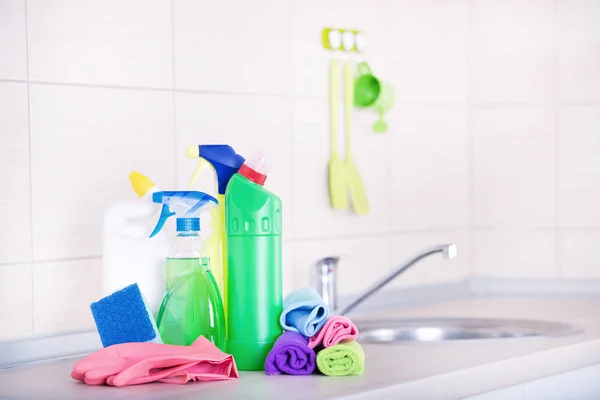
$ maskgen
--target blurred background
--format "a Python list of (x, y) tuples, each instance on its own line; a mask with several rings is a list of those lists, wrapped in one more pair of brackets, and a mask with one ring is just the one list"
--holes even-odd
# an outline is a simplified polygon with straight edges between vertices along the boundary
[[(0, 341), (94, 329), (89, 303), (100, 298), (102, 216), (111, 203), (136, 198), (126, 177), (134, 168), (151, 177), (161, 188), (185, 188), (197, 163), (185, 157), (186, 144), (227, 143), (243, 154), (259, 149), (274, 159), (266, 187), (282, 197), (284, 204), (284, 261), (285, 291), (307, 285), (311, 266), (321, 257), (343, 254), (339, 277), (341, 295), (357, 292), (425, 246), (447, 241), (459, 244), (459, 257), (449, 263), (432, 257), (396, 281), (395, 287), (451, 282), (482, 275), (503, 278), (600, 279), (600, 133), (600, 1), (594, 0), (226, 0), (0, 0), (0, 322)], [(351, 59), (368, 62), (373, 70), (396, 88), (396, 103), (387, 117), (390, 130), (384, 134), (372, 133), (373, 114), (354, 112), (353, 152), (371, 203), (371, 211), (366, 217), (330, 208), (326, 169), (329, 158), (328, 69), (331, 54), (321, 47), (321, 30), (328, 26), (359, 28), (367, 34), (368, 51)]]

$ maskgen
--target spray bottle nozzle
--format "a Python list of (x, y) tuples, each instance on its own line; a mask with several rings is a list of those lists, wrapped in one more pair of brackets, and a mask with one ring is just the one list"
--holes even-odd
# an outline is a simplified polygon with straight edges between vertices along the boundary
[(237, 154), (231, 146), (227, 145), (193, 145), (186, 148), (186, 154), (188, 158), (199, 158), (199, 162), (190, 182), (190, 188), (191, 188), (202, 170), (206, 169), (209, 165), (213, 167), (216, 173), (218, 182), (218, 193), (223, 195), (230, 179), (239, 169), (245, 160), (241, 155)]
[(155, 236), (164, 226), (168, 218), (177, 215), (177, 231), (192, 231), (196, 232), (200, 230), (199, 218), (201, 213), (209, 209), (218, 205), (218, 201), (213, 197), (205, 193), (196, 191), (165, 191), (153, 193), (152, 200), (155, 203), (162, 204), (161, 214), (155, 228), (149, 237)]

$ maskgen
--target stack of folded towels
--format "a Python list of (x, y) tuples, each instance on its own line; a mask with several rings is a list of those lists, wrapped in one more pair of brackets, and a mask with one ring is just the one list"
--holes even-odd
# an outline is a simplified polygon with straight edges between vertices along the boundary
[(268, 355), (265, 362), (265, 371), (267, 375), (287, 374), (292, 375), (309, 375), (317, 369), (323, 374), (329, 376), (361, 375), (364, 371), (364, 352), (359, 343), (355, 341), (358, 335), (358, 330), (351, 320), (343, 316), (329, 316), (329, 311), (327, 306), (315, 290), (307, 287), (290, 293), (284, 300), (280, 322), (284, 332), (277, 340)]

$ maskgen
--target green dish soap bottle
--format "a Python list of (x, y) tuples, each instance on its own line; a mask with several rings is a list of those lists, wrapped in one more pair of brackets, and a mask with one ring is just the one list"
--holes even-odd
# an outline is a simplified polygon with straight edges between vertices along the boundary
[(191, 345), (201, 334), (222, 350), (226, 348), (226, 331), (223, 301), (210, 267), (210, 258), (201, 257), (203, 244), (200, 234), (200, 213), (217, 206), (218, 202), (215, 198), (203, 192), (187, 191), (163, 192), (153, 193), (153, 202), (163, 204), (161, 215), (156, 227), (150, 237), (158, 233), (162, 228), (169, 217), (176, 215), (176, 236), (166, 261), (166, 293), (157, 316), (157, 327), (164, 343), (178, 345)]
[(227, 287), (228, 304), (227, 323), (228, 332), (227, 345), (227, 352), (234, 356), (239, 370), (263, 370), (266, 357), (278, 336), (283, 332), (278, 320), (282, 311), (282, 204), (280, 198), (263, 187), (269, 167), (269, 159), (262, 155), (257, 155), (244, 163), (239, 170), (230, 180), (225, 193), (226, 234), (228, 274)]

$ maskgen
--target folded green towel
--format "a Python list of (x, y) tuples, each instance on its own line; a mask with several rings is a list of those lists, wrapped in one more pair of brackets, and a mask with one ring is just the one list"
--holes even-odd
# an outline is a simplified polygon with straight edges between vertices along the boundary
[(331, 347), (325, 348), (319, 351), (316, 358), (317, 366), (320, 372), (328, 376), (361, 375), (364, 371), (365, 354), (359, 342), (354, 342), (340, 343)]

